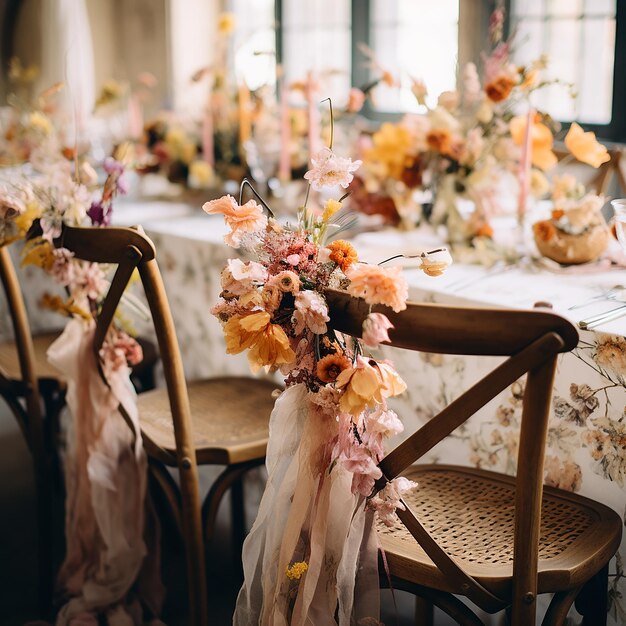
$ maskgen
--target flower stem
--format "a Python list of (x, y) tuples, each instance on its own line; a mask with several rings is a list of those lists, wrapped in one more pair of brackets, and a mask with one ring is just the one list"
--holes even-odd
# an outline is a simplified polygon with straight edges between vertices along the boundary
[(334, 117), (333, 112), (332, 101), (330, 97), (323, 100), (321, 101), (322, 103), (327, 101), (329, 102), (330, 114), (330, 126), (331, 130), (330, 141), (329, 149), (332, 151), (333, 147), (334, 133)]
[(245, 186), (249, 187), (251, 191), (267, 211), (270, 217), (274, 218), (275, 217), (273, 212), (265, 201), (256, 190), (247, 178), (244, 178), (241, 183), (240, 187), (239, 200), (239, 205), (242, 206), (243, 194)]

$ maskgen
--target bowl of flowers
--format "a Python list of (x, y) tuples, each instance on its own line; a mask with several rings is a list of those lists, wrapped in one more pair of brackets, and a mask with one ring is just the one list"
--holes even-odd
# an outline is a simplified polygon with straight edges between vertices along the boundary
[(554, 206), (550, 219), (538, 221), (533, 226), (533, 234), (538, 250), (542, 255), (559, 263), (568, 265), (587, 263), (597, 260), (604, 252), (609, 244), (610, 232), (601, 212), (606, 200), (603, 196), (585, 192), (585, 188), (570, 175), (555, 178), (553, 197)]

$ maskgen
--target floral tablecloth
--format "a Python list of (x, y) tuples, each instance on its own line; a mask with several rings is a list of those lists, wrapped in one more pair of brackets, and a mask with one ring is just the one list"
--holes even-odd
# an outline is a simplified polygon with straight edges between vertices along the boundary
[[(584, 494), (604, 503), (626, 517), (626, 316), (600, 327), (601, 332), (582, 331), (576, 351), (559, 357), (545, 469), (545, 483)], [(117, 222), (123, 224), (142, 222), (147, 234), (155, 241), (188, 378), (249, 373), (244, 355), (226, 356), (221, 327), (208, 311), (220, 293), (219, 271), (234, 251), (222, 244), (225, 229), (221, 220), (181, 206), (170, 211), (144, 212), (130, 209), (118, 211)], [(496, 306), (531, 307), (538, 302), (550, 303), (554, 310), (575, 320), (612, 308), (616, 303), (600, 302), (570, 312), (567, 308), (620, 284), (626, 286), (626, 270), (580, 273), (556, 272), (530, 264), (520, 267), (484, 267), (454, 264), (443, 278), (433, 279), (417, 271), (406, 270), (411, 299), (431, 302)], [(409, 389), (394, 407), (402, 418), (409, 434), (496, 365), (497, 359), (419, 354), (386, 348), (384, 353), (393, 360)], [(519, 380), (430, 453), (426, 460), (447, 461), (514, 473), (524, 382)], [(378, 261), (402, 252), (409, 254), (438, 244), (433, 235), (419, 231), (405, 233), (391, 231), (359, 235), (354, 241), (364, 260)], [(626, 624), (626, 584), (621, 567), (626, 553), (626, 540), (610, 567), (610, 624)], [(32, 325), (38, 330), (59, 324), (57, 319), (39, 311), (36, 304), (45, 287), (37, 274), (22, 273)], [(0, 315), (0, 333), (7, 331), (8, 321), (4, 309)]]

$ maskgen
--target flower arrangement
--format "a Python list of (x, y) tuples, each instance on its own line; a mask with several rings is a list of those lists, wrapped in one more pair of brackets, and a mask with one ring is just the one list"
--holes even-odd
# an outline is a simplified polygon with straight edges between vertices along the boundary
[(560, 263), (567, 264), (585, 263), (597, 259), (607, 248), (610, 237), (610, 232), (601, 212), (606, 201), (606, 197), (584, 192), (585, 188), (572, 175), (554, 176), (552, 195), (553, 207), (550, 219), (538, 221), (533, 226), (533, 232), (536, 244), (541, 254)]
[[(556, 166), (557, 158), (553, 150), (557, 125), (548, 115), (533, 110), (531, 103), (534, 92), (559, 80), (542, 78), (547, 66), (547, 59), (542, 56), (528, 66), (516, 66), (510, 58), (513, 40), (502, 40), (503, 11), (499, 7), (492, 16), (490, 26), (492, 50), (482, 58), (482, 78), (474, 63), (468, 63), (461, 72), (460, 90), (442, 92), (433, 108), (426, 103), (427, 87), (420, 81), (414, 80), (413, 91), (418, 103), (425, 109), (425, 114), (407, 116), (398, 124), (386, 123), (373, 135), (370, 148), (365, 151), (363, 174), (356, 186), (354, 197), (356, 207), (370, 213), (382, 213), (390, 223), (415, 224), (423, 216), (435, 224), (446, 223), (450, 242), (467, 243), (476, 238), (492, 238), (493, 232), (489, 218), (503, 210), (500, 201), (518, 187), (518, 211), (525, 212), (528, 193), (538, 198), (546, 194), (550, 188), (545, 173)], [(573, 123), (565, 138), (565, 145), (575, 159), (596, 167), (610, 159), (606, 149), (597, 142), (593, 133), (584, 133), (578, 124)], [(415, 190), (431, 193), (431, 200), (416, 201)]]
[[(345, 532), (338, 526), (376, 511), (384, 523), (392, 524), (402, 491), (416, 486), (406, 480), (394, 481), (374, 498), (370, 498), (376, 480), (382, 476), (378, 465), (386, 438), (403, 430), (399, 417), (388, 407), (387, 400), (402, 393), (406, 386), (389, 361), (375, 359), (364, 350), (389, 340), (390, 320), (381, 313), (370, 313), (363, 326), (363, 341), (343, 337), (329, 326), (329, 310), (324, 296), (327, 289), (342, 289), (371, 305), (383, 304), (398, 312), (406, 308), (408, 288), (400, 267), (386, 267), (359, 262), (357, 252), (347, 240), (334, 239), (351, 220), (342, 204), (344, 197), (328, 200), (320, 210), (307, 207), (308, 193), (295, 227), (280, 224), (260, 196), (245, 203), (228, 195), (206, 203), (203, 208), (209, 215), (221, 214), (230, 230), (224, 242), (245, 252), (252, 260), (231, 259), (221, 274), (222, 295), (211, 311), (223, 326), (227, 354), (247, 353), (252, 370), (280, 371), (285, 377), (286, 391), (281, 394), (271, 420), (271, 440), (293, 430), (294, 411), (302, 432), (295, 449), (269, 441), (278, 456), (287, 454), (298, 482), (273, 470), (282, 464), (268, 451), (269, 481), (261, 510), (269, 511), (268, 516), (259, 515), (244, 549), (245, 582), (234, 623), (251, 623), (262, 616), (301, 616), (309, 610), (301, 605), (303, 597), (317, 582), (329, 577), (329, 597), (345, 585), (355, 585), (354, 577), (327, 565), (331, 550), (350, 572), (349, 559), (356, 559), (368, 541), (352, 543), (352, 554), (341, 556), (343, 545), (333, 547), (330, 540), (315, 542), (312, 538), (328, 523), (328, 532)], [(305, 175), (311, 189), (348, 188), (359, 163), (336, 155), (330, 147), (319, 151)], [(421, 268), (429, 275), (441, 274), (452, 260), (444, 248), (422, 254)], [(266, 554), (277, 555), (259, 574), (257, 544), (261, 542)], [(372, 526), (357, 526), (360, 530), (345, 528), (346, 543), (355, 541), (355, 533), (372, 533)], [(262, 607), (249, 604), (262, 586)], [(344, 515), (336, 528), (330, 528), (338, 510)], [(375, 566), (375, 548), (370, 541), (369, 556)], [(334, 611), (332, 597), (329, 604), (318, 610)], [(352, 606), (342, 608), (349, 616)]]

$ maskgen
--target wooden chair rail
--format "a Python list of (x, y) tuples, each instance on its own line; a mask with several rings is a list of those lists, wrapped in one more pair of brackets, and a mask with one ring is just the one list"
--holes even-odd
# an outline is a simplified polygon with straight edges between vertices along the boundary
[[(578, 344), (578, 331), (566, 318), (545, 311), (463, 307), (409, 302), (405, 311), (397, 313), (386, 307), (376, 306), (371, 310), (385, 313), (395, 328), (389, 332), (391, 346), (426, 352), (448, 354), (488, 356), (511, 356), (519, 352), (539, 337), (551, 332), (558, 334), (563, 340), (562, 353), (572, 349)], [(345, 292), (327, 290), (326, 294), (332, 326), (335, 330), (357, 337), (361, 337), (363, 321), (370, 312), (370, 307), (362, 300), (353, 298)]]
[[(489, 401), (531, 369), (562, 350), (564, 343), (561, 337), (555, 333), (548, 333), (523, 350), (500, 365), (426, 423), (385, 457), (379, 465), (384, 475), (377, 483), (377, 489), (382, 488), (386, 482), (396, 477), (410, 465), (416, 461), (457, 428)], [(530, 414), (527, 419), (533, 420)]]

